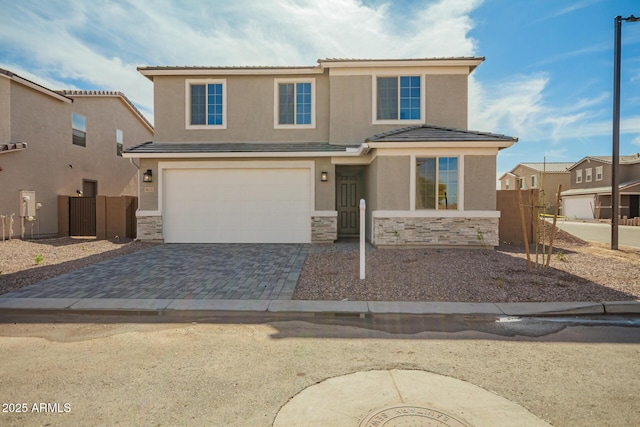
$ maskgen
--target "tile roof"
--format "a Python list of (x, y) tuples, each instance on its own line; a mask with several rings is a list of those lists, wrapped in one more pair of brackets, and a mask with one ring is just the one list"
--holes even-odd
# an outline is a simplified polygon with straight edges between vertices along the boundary
[(366, 58), (368, 59), (350, 58), (332, 58), (318, 59), (318, 63), (327, 62), (378, 62), (391, 61), (398, 62), (421, 61), (433, 61), (468, 60), (480, 60), (484, 61), (486, 57), (425, 57), (423, 58), (408, 58), (396, 59), (390, 58), (384, 59)]
[(146, 123), (149, 128), (153, 130), (153, 126), (123, 92), (117, 91), (93, 90), (59, 90), (54, 92), (67, 97), (73, 98), (73, 96), (94, 96), (117, 97), (121, 97), (138, 116)]
[(431, 141), (438, 142), (471, 141), (494, 141), (517, 142), (517, 138), (504, 135), (442, 127), (426, 125), (417, 125), (393, 130), (375, 135), (366, 139), (366, 142), (427, 142)]
[(516, 169), (520, 165), (542, 172), (551, 173), (560, 173), (569, 172), (569, 168), (576, 163), (570, 162), (534, 162), (532, 163), (522, 163), (513, 168), (512, 171)]
[(358, 149), (361, 145), (334, 145), (322, 142), (312, 143), (249, 143), (245, 142), (233, 143), (202, 142), (194, 143), (161, 143), (150, 141), (124, 150), (125, 153), (145, 154), (174, 153), (186, 154), (193, 153), (275, 153), (327, 152), (346, 152), (347, 148)]
[[(619, 160), (620, 164), (634, 164), (640, 162), (640, 153), (636, 154), (630, 155), (620, 155)], [(605, 163), (612, 163), (612, 156), (588, 156), (582, 160), (589, 159), (593, 159)]]

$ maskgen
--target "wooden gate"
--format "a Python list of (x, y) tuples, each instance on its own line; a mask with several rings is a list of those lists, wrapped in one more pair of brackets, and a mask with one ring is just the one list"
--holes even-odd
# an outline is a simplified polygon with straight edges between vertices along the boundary
[(69, 197), (69, 236), (96, 236), (96, 197)]

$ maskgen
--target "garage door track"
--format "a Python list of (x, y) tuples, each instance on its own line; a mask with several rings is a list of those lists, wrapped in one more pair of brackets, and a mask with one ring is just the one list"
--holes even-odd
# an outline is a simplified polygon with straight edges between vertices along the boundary
[(72, 298), (180, 299), (206, 299), (291, 300), (310, 245), (306, 244), (165, 244), (95, 264), (0, 296), (0, 298)]

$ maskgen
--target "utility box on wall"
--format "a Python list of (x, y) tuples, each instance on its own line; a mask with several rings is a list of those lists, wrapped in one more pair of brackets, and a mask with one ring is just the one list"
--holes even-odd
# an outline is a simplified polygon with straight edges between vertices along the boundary
[(20, 217), (36, 217), (36, 206), (35, 191), (20, 190), (19, 193), (19, 207), (20, 205), (19, 214)]

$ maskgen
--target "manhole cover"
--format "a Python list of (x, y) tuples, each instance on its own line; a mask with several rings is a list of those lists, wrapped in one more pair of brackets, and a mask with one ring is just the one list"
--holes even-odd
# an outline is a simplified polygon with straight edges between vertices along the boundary
[(448, 414), (425, 407), (413, 405), (392, 405), (384, 408), (375, 410), (366, 416), (359, 425), (359, 427), (400, 427), (404, 426), (419, 427), (472, 427), (468, 424), (466, 424)]

